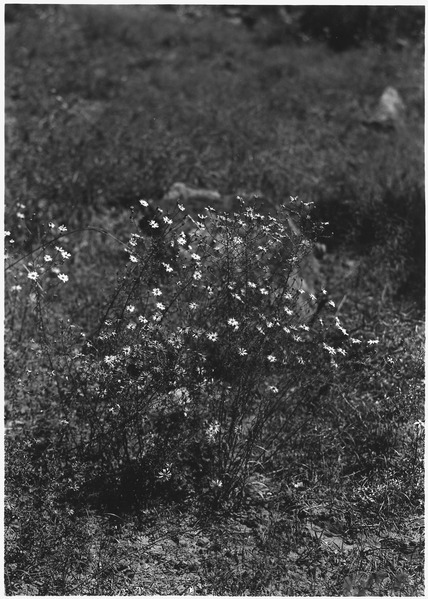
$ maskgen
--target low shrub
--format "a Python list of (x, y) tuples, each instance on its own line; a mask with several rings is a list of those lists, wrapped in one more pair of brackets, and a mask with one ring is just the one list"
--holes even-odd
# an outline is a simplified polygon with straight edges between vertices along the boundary
[(68, 233), (64, 227), (58, 229), (59, 235), (50, 240), (46, 236), (38, 250), (32, 252), (30, 267), (18, 260), (8, 266), (9, 272), (25, 267), (30, 288), (23, 307), (16, 301), (7, 312), (7, 324), (11, 329), (32, 303), (31, 316), (38, 355), (39, 386), (44, 378), (44, 392), (37, 401), (50, 405), (40, 427), (64, 462), (64, 470), (73, 479), (77, 463), (91, 464), (90, 488), (101, 490), (116, 501), (141, 503), (159, 495), (172, 497), (196, 492), (217, 501), (240, 497), (248, 476), (268, 462), (277, 437), (292, 430), (315, 382), (327, 380), (338, 358), (347, 354), (342, 346), (348, 337), (339, 320), (334, 321), (338, 336), (333, 347), (326, 343), (329, 317), (319, 319), (318, 312), (328, 301), (322, 289), (318, 298), (304, 290), (299, 266), (312, 245), (288, 224), (290, 215), (307, 219), (306, 206), (283, 207), (276, 217), (262, 215), (243, 205), (240, 213), (220, 214), (209, 208), (195, 220), (186, 215), (182, 205), (169, 215), (160, 209), (151, 210), (143, 199), (143, 216), (134, 214), (135, 231), (121, 247), (128, 257), (115, 288), (104, 303), (97, 324), (89, 334), (80, 325), (56, 316), (55, 305), (61, 302), (69, 277), (59, 271), (71, 254), (57, 244)]

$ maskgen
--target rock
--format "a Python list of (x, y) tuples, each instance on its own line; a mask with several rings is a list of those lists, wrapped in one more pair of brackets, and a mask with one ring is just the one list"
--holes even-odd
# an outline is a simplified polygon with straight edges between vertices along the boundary
[(403, 101), (397, 90), (392, 87), (387, 87), (384, 91), (375, 109), (368, 119), (364, 120), (363, 123), (368, 126), (380, 129), (388, 129), (398, 127), (404, 125), (404, 118), (405, 106)]
[(207, 206), (211, 203), (218, 204), (212, 207), (220, 207), (217, 205), (221, 202), (221, 194), (217, 191), (200, 188), (193, 188), (181, 182), (176, 182), (171, 187), (167, 193), (163, 196), (163, 202), (167, 208), (172, 203), (183, 202), (187, 209), (189, 204), (202, 203), (203, 207)]

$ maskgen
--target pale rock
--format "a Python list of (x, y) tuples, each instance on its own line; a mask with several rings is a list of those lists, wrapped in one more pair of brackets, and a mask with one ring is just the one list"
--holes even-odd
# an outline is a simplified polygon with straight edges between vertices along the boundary
[(387, 87), (382, 94), (374, 111), (364, 122), (365, 125), (371, 126), (377, 128), (395, 128), (395, 127), (404, 125), (404, 119), (405, 105), (398, 91), (393, 87)]

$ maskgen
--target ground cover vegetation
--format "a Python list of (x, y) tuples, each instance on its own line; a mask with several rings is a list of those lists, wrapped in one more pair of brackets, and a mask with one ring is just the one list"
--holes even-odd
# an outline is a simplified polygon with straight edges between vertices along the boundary
[[(5, 588), (10, 595), (136, 595), (140, 594), (227, 595), (423, 595), (424, 302), (425, 250), (423, 155), (423, 10), (418, 8), (228, 7), (10, 5), (6, 7), (5, 316)], [(237, 197), (233, 211), (164, 202), (165, 193), (176, 180), (218, 191), (225, 197)], [(398, 89), (406, 105), (405, 122), (386, 128), (368, 127), (365, 118), (387, 85)], [(321, 266), (325, 284), (314, 290), (304, 287), (301, 269), (316, 239), (328, 247)]]

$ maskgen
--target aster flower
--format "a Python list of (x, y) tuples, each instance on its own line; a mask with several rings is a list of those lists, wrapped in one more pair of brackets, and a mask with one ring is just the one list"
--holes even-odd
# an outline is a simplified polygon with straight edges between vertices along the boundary
[(233, 318), (231, 318), (227, 320), (228, 324), (236, 329), (239, 327), (239, 324), (237, 320)]

